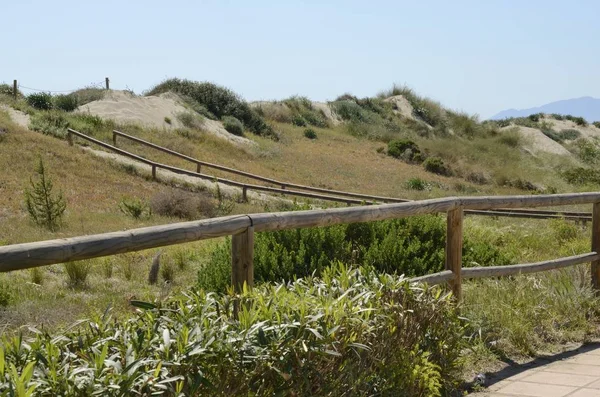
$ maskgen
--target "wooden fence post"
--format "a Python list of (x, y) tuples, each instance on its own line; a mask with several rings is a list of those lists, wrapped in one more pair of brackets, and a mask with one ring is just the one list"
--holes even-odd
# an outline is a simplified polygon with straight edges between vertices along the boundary
[(247, 187), (245, 186), (243, 186), (242, 191), (242, 200), (243, 202), (247, 202), (248, 201), (247, 194)]
[(106, 90), (109, 90), (110, 88), (109, 82), (109, 78), (107, 76), (105, 79)]
[(113, 146), (115, 146), (116, 148), (117, 144), (117, 135), (113, 130)]
[(18, 86), (16, 78), (14, 81), (13, 79), (13, 96), (16, 101), (17, 98), (18, 90)]
[(73, 146), (73, 139), (72, 134), (68, 129), (67, 131), (67, 140), (69, 145), (72, 146)]
[(156, 165), (153, 164), (152, 167), (152, 178), (155, 179), (156, 179)]
[(463, 212), (462, 208), (458, 208), (447, 212), (447, 227), (446, 250), (445, 269), (453, 272), (455, 278), (449, 283), (457, 303), (461, 301), (461, 277), (462, 257), (463, 235), (462, 227), (463, 225)]
[[(592, 251), (598, 253), (600, 249), (600, 202), (593, 203), (592, 222)], [(592, 261), (591, 264), (591, 268), (592, 286), (596, 293), (600, 295), (600, 261)]]
[(253, 267), (254, 245), (254, 232), (253, 227), (249, 227), (243, 232), (232, 236), (232, 248), (231, 252), (232, 264), (232, 284), (235, 292), (238, 293), (242, 291), (245, 282), (248, 288), (253, 288)]
[(197, 163), (197, 167), (196, 171), (199, 175), (201, 172), (201, 164), (199, 163)]

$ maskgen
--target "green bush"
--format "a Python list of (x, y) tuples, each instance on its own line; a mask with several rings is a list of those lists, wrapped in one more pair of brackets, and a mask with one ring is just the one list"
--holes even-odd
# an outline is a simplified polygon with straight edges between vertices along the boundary
[(34, 108), (40, 110), (48, 110), (52, 109), (52, 98), (51, 94), (47, 93), (39, 92), (41, 93), (34, 93), (27, 96), (26, 100), (29, 105)]
[(562, 174), (563, 178), (569, 183), (576, 185), (600, 184), (600, 171), (595, 169), (580, 167), (575, 167), (565, 170)]
[[(313, 274), (317, 275), (337, 261), (373, 266), (377, 271), (415, 276), (422, 275), (443, 270), (445, 242), (445, 222), (442, 217), (432, 216), (422, 216), (388, 221), (335, 226), (322, 228), (289, 230), (270, 233), (260, 233), (255, 236), (254, 277), (257, 282), (292, 280), (296, 277), (305, 277)], [(231, 247), (229, 242), (218, 245), (211, 255), (210, 260), (198, 271), (198, 285), (205, 290), (214, 291), (223, 291), (231, 282), (231, 268), (230, 259)], [(511, 263), (511, 259), (491, 245), (474, 241), (466, 236), (463, 248), (463, 262), (465, 266), (474, 261), (482, 265), (502, 265)], [(475, 245), (482, 247), (474, 252)]]
[(147, 202), (141, 199), (137, 198), (123, 198), (119, 204), (119, 209), (125, 214), (134, 218), (134, 219), (149, 218), (152, 213), (150, 208)]
[[(9, 305), (13, 299), (12, 289), (10, 285), (6, 282), (2, 281), (0, 281), (0, 308), (5, 307)], [(1, 387), (2, 383), (0, 383)]]
[(76, 98), (77, 102), (80, 106), (95, 101), (103, 99), (107, 90), (102, 88), (90, 87), (86, 87), (75, 91), (70, 94)]
[(565, 140), (574, 140), (580, 137), (581, 135), (580, 131), (573, 129), (563, 129), (558, 133), (560, 138), (564, 141)]
[(575, 141), (573, 145), (577, 154), (582, 161), (590, 165), (596, 165), (600, 160), (600, 149), (597, 144), (586, 139), (580, 139)]
[(596, 128), (600, 128), (600, 121), (596, 121), (592, 123), (594, 127), (595, 126)]
[(241, 121), (234, 117), (230, 116), (226, 116), (222, 118), (222, 122), (225, 129), (230, 133), (234, 135), (241, 136), (243, 136), (244, 128), (244, 127)]
[(567, 120), (573, 121), (574, 122), (578, 125), (583, 126), (587, 126), (587, 122), (583, 117), (579, 117), (570, 115), (566, 115), (565, 118)]
[(346, 121), (357, 122), (367, 122), (371, 121), (371, 117), (369, 116), (369, 112), (365, 110), (359, 105), (355, 102), (350, 100), (344, 100), (340, 101), (333, 102), (333, 106), (335, 111), (342, 119)]
[(500, 133), (497, 138), (498, 142), (512, 148), (516, 148), (520, 146), (522, 139), (522, 137), (518, 130), (512, 127), (509, 131), (505, 131)]
[(294, 115), (292, 118), (292, 124), (301, 127), (305, 127), (307, 124), (306, 120), (300, 115)]
[(178, 189), (172, 190), (164, 190), (157, 193), (150, 199), (150, 207), (152, 212), (163, 216), (189, 220), (199, 219), (201, 217), (212, 217), (217, 215), (217, 207), (213, 201), (207, 197)]
[(415, 177), (407, 180), (405, 184), (406, 188), (412, 190), (416, 190), (420, 191), (431, 190), (431, 184), (421, 178)]
[(77, 109), (78, 105), (77, 97), (72, 94), (67, 95), (58, 95), (53, 97), (53, 106), (58, 109), (68, 112), (73, 111)]
[(565, 117), (563, 115), (555, 113), (554, 113), (550, 115), (553, 119), (560, 120), (564, 120)]
[(212, 83), (204, 82), (198, 82), (182, 79), (173, 78), (164, 81), (150, 90), (146, 95), (156, 95), (170, 91), (178, 94), (185, 98), (191, 99), (194, 103), (203, 106), (211, 114), (221, 119), (225, 116), (232, 116), (242, 122), (244, 126), (254, 133), (260, 135), (268, 136), (276, 138), (276, 135), (270, 126), (267, 125), (262, 117), (248, 105), (249, 104), (231, 90)]
[(403, 139), (397, 139), (389, 142), (388, 147), (387, 154), (395, 158), (402, 159), (408, 162), (423, 162), (423, 155), (415, 142), (411, 140)]
[(45, 395), (133, 395), (240, 396), (295, 395), (299, 396), (378, 395), (436, 396), (451, 394), (461, 381), (460, 353), (464, 346), (464, 329), (458, 311), (449, 296), (439, 289), (408, 284), (403, 278), (376, 274), (368, 269), (349, 269), (339, 265), (317, 278), (310, 277), (287, 284), (261, 286), (239, 296), (239, 312), (234, 312), (232, 297), (191, 291), (165, 302), (151, 303), (132, 301), (143, 310), (127, 321), (115, 321), (109, 313), (57, 335), (41, 332), (33, 334), (25, 349), (22, 337), (4, 337), (0, 349), (0, 368), (6, 368), (0, 382), (1, 390), (26, 390)]
[(447, 176), (451, 175), (451, 171), (441, 158), (437, 157), (429, 157), (423, 162), (423, 166), (426, 171), (437, 174)]
[(304, 130), (304, 136), (309, 139), (317, 139), (317, 134), (313, 129), (309, 128)]
[[(0, 83), (0, 96), (8, 96), (13, 97), (14, 92), (13, 91), (13, 85), (11, 85), (4, 83)], [(22, 98), (23, 96), (22, 92), (19, 90), (17, 90), (17, 98)]]
[[(306, 124), (322, 128), (329, 127), (328, 122), (323, 112), (313, 107), (312, 103), (308, 98), (295, 96), (297, 97), (292, 97), (285, 100), (283, 102), (290, 110), (292, 114), (292, 123), (301, 126), (305, 126)], [(295, 123), (296, 118), (299, 121), (304, 121), (305, 125)]]
[(532, 114), (526, 117), (530, 120), (537, 123), (538, 122), (541, 120), (539, 119), (543, 117), (543, 115), (542, 113), (538, 113), (536, 114)]

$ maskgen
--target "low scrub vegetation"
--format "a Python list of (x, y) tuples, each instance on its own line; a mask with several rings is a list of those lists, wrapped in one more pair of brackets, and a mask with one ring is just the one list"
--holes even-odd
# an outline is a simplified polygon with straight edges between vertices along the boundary
[(40, 93), (34, 93), (27, 96), (26, 100), (28, 105), (38, 110), (48, 110), (52, 109), (52, 98), (51, 94), (42, 92)]
[[(324, 271), (321, 278), (310, 277), (287, 284), (264, 285), (237, 297), (191, 292), (164, 303), (131, 302), (144, 311), (125, 322), (114, 322), (108, 313), (92, 321), (87, 321), (61, 335), (37, 332), (30, 341), (21, 337), (4, 338), (0, 352), (0, 390), (27, 390), (31, 393), (53, 395), (131, 394), (148, 395), (231, 395), (236, 396), (286, 394), (293, 395), (388, 395), (439, 396), (455, 389), (460, 380), (460, 352), (463, 346), (463, 326), (449, 297), (436, 288), (430, 289), (410, 285), (401, 277), (379, 275), (368, 269), (348, 269), (338, 264), (334, 269)], [(233, 311), (233, 301), (238, 299), (240, 312)]]
[(135, 219), (149, 218), (152, 214), (150, 207), (147, 202), (141, 199), (137, 198), (123, 198), (119, 204), (119, 209), (125, 214)]
[(182, 79), (173, 78), (166, 80), (149, 90), (147, 95), (157, 95), (166, 92), (173, 92), (193, 101), (207, 110), (213, 115), (220, 119), (226, 116), (234, 117), (243, 123), (243, 125), (255, 134), (273, 137), (276, 136), (271, 127), (267, 125), (261, 116), (248, 105), (239, 95), (228, 89), (212, 83), (204, 82), (198, 82)]
[[(340, 225), (325, 228), (303, 229), (257, 234), (255, 238), (255, 260), (254, 277), (257, 282), (289, 280), (314, 274), (319, 275), (322, 271), (338, 261), (372, 266), (379, 272), (416, 276), (443, 270), (445, 242), (445, 222), (442, 217), (432, 216), (424, 216), (381, 222)], [(200, 269), (198, 275), (199, 286), (210, 291), (224, 291), (231, 282), (230, 245), (229, 241), (216, 247), (207, 264)], [(487, 243), (470, 239), (466, 237), (464, 245), (464, 265), (472, 263), (503, 265), (512, 262), (511, 258)]]
[(222, 118), (222, 122), (225, 129), (230, 133), (234, 135), (241, 136), (243, 136), (244, 128), (244, 127), (241, 121), (234, 117), (230, 116), (225, 116)]
[(181, 190), (176, 190), (172, 191), (164, 190), (153, 196), (150, 201), (150, 207), (152, 212), (160, 215), (170, 217), (188, 220), (194, 220), (203, 217), (212, 217), (216, 215), (217, 211), (217, 205), (210, 198), (200, 194), (188, 192)]
[(25, 191), (25, 206), (30, 217), (37, 225), (44, 227), (51, 231), (55, 231), (60, 227), (64, 213), (66, 209), (66, 202), (61, 192), (57, 193), (53, 192), (53, 181), (47, 174), (43, 161), (40, 157), (36, 170), (36, 176), (30, 180), (31, 187)]
[(426, 171), (440, 175), (448, 176), (452, 174), (452, 172), (442, 159), (438, 157), (429, 157), (423, 162), (423, 166)]
[(407, 162), (422, 163), (425, 157), (421, 151), (418, 146), (414, 141), (405, 139), (397, 139), (389, 142), (388, 147), (387, 154), (395, 158), (401, 159)]
[(303, 133), (304, 137), (305, 137), (312, 140), (317, 139), (317, 134), (315, 130), (311, 128), (306, 128)]
[(302, 126), (311, 125), (316, 127), (325, 128), (329, 126), (328, 122), (323, 112), (315, 108), (307, 97), (299, 97), (295, 96), (287, 99), (281, 102), (291, 110), (292, 119), (292, 123)]

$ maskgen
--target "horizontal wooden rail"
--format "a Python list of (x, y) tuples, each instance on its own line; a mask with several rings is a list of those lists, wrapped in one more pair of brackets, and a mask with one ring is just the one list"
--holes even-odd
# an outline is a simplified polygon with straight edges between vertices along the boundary
[(408, 280), (412, 283), (426, 283), (432, 285), (441, 284), (452, 280), (456, 277), (453, 272), (449, 270), (445, 270), (440, 272), (439, 272), (418, 277), (411, 278)]
[(397, 203), (410, 201), (410, 200), (388, 197), (341, 191), (316, 187), (281, 181), (271, 178), (265, 177), (247, 172), (224, 166), (199, 160), (186, 155), (163, 147), (147, 141), (124, 133), (117, 130), (113, 130), (114, 137), (120, 136), (163, 152), (186, 160), (196, 164), (250, 178), (286, 188), (292, 188), (317, 192), (340, 196), (350, 197), (357, 199), (387, 203)]
[(463, 268), (461, 273), (463, 278), (471, 278), (494, 277), (533, 273), (558, 269), (584, 263), (592, 262), (600, 259), (600, 254), (594, 252), (568, 257), (528, 264), (522, 264), (502, 266), (479, 267)]
[[(281, 181), (271, 178), (265, 177), (217, 164), (202, 161), (131, 135), (122, 132), (117, 130), (113, 130), (113, 141), (116, 147), (116, 137), (120, 136), (130, 140), (191, 162), (199, 166), (201, 165), (257, 180), (269, 183), (286, 188), (292, 188), (330, 194), (340, 196), (383, 203), (395, 203), (408, 202), (412, 200), (364, 194), (320, 188)], [(539, 219), (546, 219), (561, 218), (571, 220), (579, 220), (586, 221), (591, 220), (591, 213), (541, 210), (511, 209), (499, 209), (495, 212), (473, 211), (465, 211), (466, 214), (488, 216), (496, 216)], [(343, 200), (337, 200), (331, 196), (329, 196), (323, 200), (343, 202), (349, 204), (359, 204), (363, 201), (357, 200), (353, 201)], [(260, 186), (254, 185), (249, 185), (254, 190), (260, 190)], [(279, 193), (279, 190), (263, 189), (263, 191), (275, 192)], [(303, 195), (303, 197), (316, 198), (318, 200), (319, 196)]]
[(262, 191), (280, 194), (310, 198), (329, 201), (340, 202), (348, 204), (365, 204), (365, 200), (362, 200), (311, 193), (285, 189), (281, 189), (258, 185), (249, 184), (216, 177), (211, 175), (203, 174), (160, 163), (149, 160), (135, 154), (131, 153), (69, 128), (68, 133), (69, 142), (72, 143), (71, 134), (127, 157), (131, 158), (151, 166), (153, 177), (156, 177), (156, 168), (170, 171), (174, 173), (195, 177), (236, 187), (246, 190)]

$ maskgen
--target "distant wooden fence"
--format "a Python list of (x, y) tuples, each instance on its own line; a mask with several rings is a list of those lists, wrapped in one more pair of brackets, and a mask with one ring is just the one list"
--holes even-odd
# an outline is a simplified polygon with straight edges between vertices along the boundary
[[(75, 135), (123, 155), (137, 160), (152, 166), (152, 176), (156, 177), (156, 168), (162, 168), (178, 173), (213, 181), (217, 180), (222, 183), (241, 188), (243, 200), (247, 200), (247, 190), (253, 190), (284, 194), (322, 200), (345, 203), (349, 205), (354, 204), (395, 203), (411, 202), (412, 200), (326, 189), (286, 182), (254, 174), (217, 164), (202, 161), (113, 129), (113, 142), (112, 146), (69, 128), (68, 133), (69, 142), (73, 144), (71, 134)], [(500, 208), (493, 211), (465, 211), (465, 214), (472, 215), (500, 217), (513, 217), (535, 219), (548, 219), (557, 218), (584, 222), (591, 221), (592, 213), (580, 212), (567, 212), (543, 210), (529, 210), (519, 209), (515, 210)], [(191, 162), (196, 165), (196, 172), (185, 170), (151, 161), (116, 147), (117, 143), (117, 137), (121, 137), (171, 155)], [(270, 187), (243, 183), (200, 173), (203, 166), (279, 186), (281, 189)], [(290, 188), (309, 191), (328, 194), (312, 194), (296, 190), (290, 190)]]
[[(544, 271), (591, 262), (592, 285), (598, 290), (600, 278), (600, 192), (529, 196), (454, 197), (401, 203), (317, 210), (239, 215), (189, 222), (178, 223), (110, 233), (4, 246), (0, 248), (0, 272), (4, 272), (66, 262), (100, 257), (225, 236), (232, 236), (232, 283), (235, 290), (240, 291), (244, 283), (253, 287), (253, 265), (254, 233), (290, 229), (315, 227), (403, 218), (417, 215), (447, 213), (447, 232), (444, 271), (420, 277), (412, 280), (434, 284), (448, 282), (456, 298), (460, 300), (462, 279), (503, 276)], [(536, 263), (507, 266), (475, 267), (462, 269), (463, 215), (466, 210), (494, 210), (500, 208), (530, 208), (582, 204), (593, 204), (591, 252), (585, 254)]]

